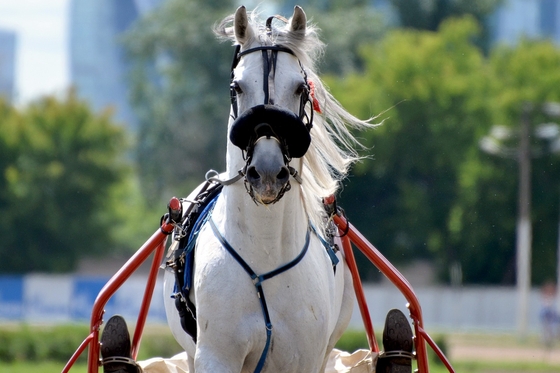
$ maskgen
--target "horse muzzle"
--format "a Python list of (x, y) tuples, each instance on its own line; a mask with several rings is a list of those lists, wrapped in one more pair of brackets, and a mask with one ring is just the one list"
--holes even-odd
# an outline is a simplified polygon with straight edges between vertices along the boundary
[(245, 173), (245, 183), (247, 190), (255, 202), (267, 205), (277, 202), (290, 187), (289, 179), (290, 177), (290, 171), (285, 162), (285, 158), (281, 149), (279, 141), (273, 137), (267, 137), (263, 136), (258, 139), (254, 145), (252, 156), (247, 165)]

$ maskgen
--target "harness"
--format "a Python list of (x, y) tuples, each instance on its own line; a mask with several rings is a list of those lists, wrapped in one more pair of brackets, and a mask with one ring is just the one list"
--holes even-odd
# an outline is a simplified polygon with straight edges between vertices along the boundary
[[(237, 93), (235, 85), (235, 76), (234, 71), (243, 56), (247, 55), (254, 52), (261, 51), (263, 62), (263, 91), (265, 96), (264, 103), (266, 105), (270, 104), (269, 79), (272, 71), (272, 76), (274, 79), (278, 52), (283, 52), (288, 53), (297, 58), (296, 54), (289, 48), (279, 45), (260, 46), (248, 49), (244, 51), (240, 52), (241, 46), (236, 45), (231, 67), (230, 76), (230, 97), (234, 121), (238, 116)], [(304, 90), (300, 98), (299, 117), (301, 120), (306, 119), (306, 126), (308, 131), (310, 131), (313, 123), (313, 110), (310, 110), (310, 115), (308, 116), (305, 111), (305, 107), (309, 102), (313, 108), (317, 105), (311, 95), (312, 91), (311, 85), (308, 81), (306, 72), (299, 58), (298, 62), (301, 68), (304, 79)], [(266, 25), (267, 35), (270, 37), (272, 33), (272, 20), (276, 18), (288, 24), (288, 19), (278, 15), (269, 17), (266, 21)]]
[(268, 353), (272, 336), (272, 326), (267, 305), (264, 291), (262, 287), (262, 282), (272, 278), (290, 269), (300, 262), (304, 257), (308, 250), (310, 238), (310, 229), (307, 230), (304, 246), (299, 255), (291, 261), (269, 272), (259, 275), (255, 272), (237, 252), (231, 246), (219, 231), (211, 217), (209, 222), (215, 236), (220, 242), (223, 248), (227, 250), (251, 278), (256, 290), (261, 307), (265, 324), (266, 332), (266, 343), (260, 358), (254, 372), (258, 373), (262, 370)]
[[(269, 79), (274, 79), (279, 51), (298, 57), (290, 48), (279, 45), (265, 45), (251, 48), (241, 52), (239, 44), (236, 48), (231, 69), (230, 96), (234, 122), (231, 127), (229, 137), (231, 142), (242, 150), (246, 165), (233, 177), (223, 181), (216, 171), (209, 171), (206, 176), (207, 182), (191, 204), (184, 215), (170, 208), (170, 212), (181, 217), (181, 223), (176, 225), (174, 233), (174, 242), (169, 250), (167, 265), (175, 274), (176, 282), (174, 296), (182, 327), (197, 343), (197, 335), (196, 306), (188, 299), (193, 280), (193, 270), (196, 241), (199, 233), (208, 222), (215, 236), (224, 248), (238, 263), (250, 277), (254, 285), (261, 307), (266, 330), (266, 341), (263, 351), (255, 369), (255, 373), (260, 373), (264, 365), (271, 343), (273, 329), (262, 283), (267, 280), (287, 271), (299, 263), (308, 252), (311, 231), (318, 237), (330, 259), (335, 272), (338, 261), (335, 252), (337, 248), (333, 240), (334, 234), (328, 234), (326, 239), (320, 236), (311, 222), (306, 232), (305, 243), (300, 253), (291, 261), (269, 272), (258, 275), (227, 241), (216, 226), (211, 216), (214, 206), (223, 186), (232, 184), (245, 177), (245, 185), (251, 198), (257, 203), (252, 189), (245, 176), (247, 167), (250, 163), (255, 144), (261, 137), (274, 137), (280, 144), (286, 166), (294, 179), (301, 184), (302, 180), (297, 171), (288, 165), (291, 159), (303, 157), (309, 148), (311, 141), (310, 131), (313, 125), (313, 110), (321, 111), (313, 94), (313, 85), (308, 80), (304, 67), (298, 58), (304, 81), (300, 98), (299, 113), (297, 114), (271, 104)], [(263, 82), (264, 102), (239, 114), (238, 110), (237, 89), (234, 71), (243, 56), (257, 52), (261, 52), (263, 67)], [(268, 18), (266, 22), (267, 34), (271, 35), (271, 23), (274, 17), (286, 21), (283, 17), (275, 16)], [(290, 187), (289, 180), (272, 203), (279, 200)], [(310, 104), (309, 114), (305, 111), (308, 103)]]
[(199, 233), (206, 223), (210, 224), (212, 231), (223, 247), (237, 262), (250, 277), (255, 287), (256, 293), (260, 303), (266, 331), (266, 343), (254, 373), (260, 373), (263, 367), (270, 347), (272, 335), (272, 324), (262, 283), (294, 267), (304, 258), (308, 250), (311, 233), (315, 234), (319, 239), (331, 261), (334, 273), (339, 260), (336, 256), (337, 248), (330, 234), (324, 239), (310, 222), (306, 233), (305, 242), (301, 251), (293, 260), (273, 270), (263, 274), (257, 274), (220, 233), (211, 216), (215, 203), (221, 192), (223, 185), (207, 181), (193, 201), (182, 200), (189, 204), (180, 221), (176, 226), (173, 235), (173, 243), (168, 252), (166, 267), (172, 269), (175, 275), (175, 290), (173, 295), (183, 330), (190, 335), (194, 342), (197, 343), (197, 316), (196, 307), (190, 300), (189, 295), (193, 282), (193, 271), (196, 241)]
[(194, 250), (198, 235), (208, 218), (218, 197), (223, 187), (223, 185), (207, 181), (203, 186), (193, 201), (183, 200), (183, 203), (188, 203), (188, 207), (183, 214), (182, 204), (177, 221), (173, 234), (173, 242), (168, 251), (166, 263), (166, 267), (171, 269), (175, 276), (175, 288), (173, 296), (175, 300), (175, 305), (178, 312), (183, 330), (189, 334), (196, 343), (197, 337), (196, 306), (191, 301), (189, 297), (190, 289), (192, 288), (194, 257)]

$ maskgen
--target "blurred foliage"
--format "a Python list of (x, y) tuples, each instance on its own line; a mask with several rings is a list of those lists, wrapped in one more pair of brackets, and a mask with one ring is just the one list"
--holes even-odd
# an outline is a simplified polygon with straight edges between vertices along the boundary
[(362, 69), (364, 65), (362, 57), (359, 53), (359, 48), (366, 44), (370, 44), (381, 38), (389, 25), (383, 17), (368, 1), (358, 0), (349, 1), (345, 0), (317, 1), (311, 0), (305, 1), (289, 0), (280, 2), (280, 7), (282, 14), (290, 15), (295, 5), (302, 5), (309, 19), (319, 27), (322, 40), (328, 44), (322, 60), (319, 65), (320, 72), (339, 75), (344, 75)]
[[(338, 341), (334, 347), (340, 350), (351, 352), (355, 351), (359, 349), (369, 349), (368, 341), (367, 336), (364, 330), (348, 329), (344, 333)], [(380, 336), (376, 336), (376, 340), (380, 340)]]
[(332, 74), (343, 75), (363, 70), (364, 65), (363, 57), (359, 54), (359, 50), (363, 45), (370, 44), (382, 37), (386, 24), (378, 13), (372, 8), (368, 6), (355, 6), (357, 7), (337, 8), (330, 11), (316, 13), (312, 10), (307, 11), (308, 14), (316, 14), (313, 18), (321, 30), (322, 39), (328, 43), (323, 60), (319, 66), (320, 72)]
[(139, 352), (138, 360), (146, 359), (156, 357), (171, 357), (179, 353), (184, 352), (184, 350), (177, 342), (171, 333), (169, 328), (166, 324), (165, 326), (146, 328), (143, 333), (143, 337), (141, 342), (141, 346)]
[[(467, 151), (477, 144), (477, 137), (485, 132), (491, 123), (490, 114), (484, 105), (488, 84), (483, 73), (485, 69), (483, 55), (469, 40), (479, 31), (476, 22), (469, 17), (459, 22), (446, 22), (438, 33), (403, 30), (392, 31), (377, 45), (365, 47), (361, 52), (367, 64), (364, 73), (329, 80), (334, 95), (353, 113), (361, 117), (368, 117), (377, 113), (383, 113), (378, 120), (386, 119), (385, 123), (374, 130), (364, 134), (366, 145), (372, 147), (372, 159), (358, 164), (341, 195), (343, 203), (357, 227), (365, 232), (390, 260), (400, 262), (415, 258), (429, 258), (447, 262), (453, 259), (453, 253), (448, 252), (447, 229), (448, 209), (456, 197), (459, 168)], [(377, 271), (369, 266), (362, 270), (374, 277)]]
[[(87, 325), (74, 324), (54, 326), (32, 326), (24, 324), (16, 325), (0, 325), (0, 362), (8, 363), (19, 362), (33, 362), (56, 361), (61, 363), (66, 363), (89, 333), (89, 329)], [(144, 330), (139, 352), (139, 360), (151, 358), (155, 356), (170, 357), (182, 351), (167, 327), (152, 327)], [(78, 363), (85, 363), (87, 359), (87, 350), (78, 358)]]
[[(473, 148), (462, 168), (459, 195), (453, 206), (449, 221), (452, 244), (459, 253), (461, 263), (470, 270), (464, 272), (466, 282), (491, 282), (513, 283), (515, 279), (515, 225), (517, 214), (517, 197), (518, 171), (516, 161), (485, 154)], [(533, 104), (529, 118), (534, 130), (536, 125), (554, 120), (545, 114), (541, 105), (547, 102), (560, 102), (560, 50), (549, 42), (522, 41), (517, 47), (501, 47), (494, 49), (488, 61), (490, 88), (486, 103), (492, 112), (492, 123), (508, 125), (515, 134), (521, 121), (522, 109), (527, 103)], [(532, 162), (532, 215), (533, 229), (532, 278), (534, 282), (540, 284), (555, 277), (559, 210), (560, 158), (546, 149), (547, 144), (533, 135), (532, 146), (534, 154)]]
[[(553, 121), (542, 111), (542, 103), (560, 100), (560, 51), (552, 43), (526, 40), (513, 47), (496, 47), (487, 55), (476, 45), (483, 29), (480, 20), (499, 2), (422, 2), (422, 6), (443, 4), (449, 8), (431, 8), (436, 26), (386, 30), (382, 19), (364, 2), (309, 1), (306, 12), (323, 30), (323, 39), (329, 44), (322, 66), (333, 93), (353, 114), (363, 118), (377, 115), (382, 125), (359, 136), (368, 148), (365, 160), (356, 165), (341, 194), (341, 202), (354, 224), (395, 264), (426, 258), (436, 263), (441, 281), (451, 281), (451, 268), (461, 268), (464, 283), (511, 284), (515, 281), (515, 226), (517, 211), (517, 161), (486, 154), (479, 149), (479, 142), (494, 124), (504, 124), (516, 132), (524, 105), (531, 104), (532, 125)], [(0, 272), (71, 271), (80, 257), (138, 248), (153, 231), (162, 209), (160, 203), (173, 195), (186, 196), (211, 168), (224, 169), (231, 45), (217, 43), (210, 27), (234, 9), (230, 1), (169, 0), (137, 22), (123, 40), (134, 64), (130, 74), (134, 105), (141, 121), (136, 143), (120, 128), (112, 123), (110, 112), (95, 115), (71, 93), (62, 100), (46, 97), (20, 109), (0, 101)], [(555, 277), (560, 175), (559, 157), (546, 149), (549, 143), (533, 137), (533, 280), (536, 285)], [(380, 273), (361, 255), (357, 255), (364, 279), (376, 279)], [(452, 20), (446, 16), (467, 13), (472, 15)]]
[(164, 200), (177, 193), (187, 194), (202, 181), (207, 169), (224, 169), (227, 120), (229, 109), (229, 68), (233, 51), (229, 45), (218, 43), (211, 27), (233, 9), (231, 2), (226, 0), (201, 1), (191, 0), (169, 0), (139, 21), (127, 34), (124, 41), (133, 66), (130, 76), (133, 103), (140, 122), (136, 152), (143, 193), (152, 204)]
[(449, 18), (455, 18), (467, 15), (473, 16), (482, 27), (480, 32), (474, 39), (475, 43), (487, 52), (490, 46), (490, 33), (487, 26), (487, 18), (498, 6), (503, 3), (503, 0), (390, 0), (390, 2), (398, 14), (400, 22), (400, 27), (422, 30), (437, 31), (445, 20)]
[[(472, 42), (479, 29), (474, 18), (467, 17), (443, 22), (438, 32), (394, 30), (378, 44), (366, 47), (361, 52), (367, 63), (364, 72), (328, 80), (335, 96), (354, 114), (364, 118), (380, 112), (384, 124), (364, 136), (365, 144), (371, 147), (373, 160), (366, 160), (356, 166), (341, 195), (341, 201), (356, 224), (389, 259), (398, 263), (417, 258), (428, 258), (437, 262), (441, 280), (450, 281), (450, 269), (460, 263), (463, 279), (466, 283), (513, 283), (515, 278), (515, 224), (517, 209), (517, 166), (515, 161), (484, 154), (477, 144), (495, 122), (515, 128), (520, 121), (520, 110), (526, 100), (538, 104), (549, 100), (557, 101), (560, 93), (559, 64), (560, 51), (548, 42), (524, 42), (516, 47), (498, 48), (488, 60)], [(560, 178), (557, 155), (545, 154), (534, 162), (533, 220), (535, 228), (533, 278), (538, 283), (554, 276), (558, 213), (558, 185)], [(366, 278), (376, 278), (377, 272), (370, 264), (361, 262), (362, 272)], [(536, 109), (533, 124), (544, 122), (546, 118)]]
[(389, 0), (399, 15), (402, 27), (408, 27), (421, 30), (437, 31), (442, 23), (449, 18), (469, 15), (474, 17), (481, 24), (484, 20), (503, 0)]
[[(5, 362), (30, 361), (42, 361), (51, 360), (63, 362), (67, 361), (89, 333), (86, 325), (81, 326), (73, 325), (49, 327), (32, 327), (28, 325), (21, 325), (13, 326), (5, 325), (0, 328), (0, 361)], [(87, 359), (87, 354), (83, 354), (78, 361), (85, 362)]]
[(97, 255), (119, 248), (127, 247), (126, 240), (117, 230), (124, 222), (119, 219), (119, 209), (128, 209), (120, 213), (130, 221), (130, 214), (139, 210), (142, 205), (135, 201), (129, 206), (119, 206), (116, 200), (118, 193), (130, 195), (130, 187), (123, 193), (124, 181), (133, 177), (129, 163), (125, 158), (127, 143), (124, 131), (111, 121), (109, 112), (95, 116), (87, 105), (78, 100), (72, 91), (62, 101), (53, 97), (45, 97), (19, 110), (4, 102), (0, 102), (0, 231), (0, 271), (4, 273), (20, 273), (32, 271), (64, 272), (73, 270), (80, 257)]

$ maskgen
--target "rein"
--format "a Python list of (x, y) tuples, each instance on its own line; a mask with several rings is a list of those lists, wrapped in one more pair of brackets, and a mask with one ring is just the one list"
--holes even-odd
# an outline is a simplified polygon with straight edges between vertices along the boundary
[(305, 241), (303, 248), (297, 257), (291, 261), (269, 272), (259, 275), (255, 272), (227, 241), (219, 231), (211, 216), (209, 222), (215, 236), (220, 242), (222, 246), (226, 249), (245, 271), (250, 277), (255, 287), (260, 304), (265, 324), (266, 332), (266, 343), (260, 358), (256, 367), (254, 373), (260, 373), (264, 365), (271, 342), (273, 328), (267, 305), (264, 291), (261, 283), (272, 278), (290, 269), (299, 263), (304, 257), (308, 250), (310, 239), (310, 229), (307, 229)]

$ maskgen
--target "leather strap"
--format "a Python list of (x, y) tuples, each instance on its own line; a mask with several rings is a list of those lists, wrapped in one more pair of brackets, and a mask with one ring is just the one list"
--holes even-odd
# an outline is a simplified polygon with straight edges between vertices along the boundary
[(263, 367), (267, 356), (271, 341), (272, 331), (272, 324), (270, 318), (265, 296), (262, 286), (262, 282), (266, 280), (274, 277), (288, 270), (298, 264), (303, 258), (308, 250), (310, 238), (310, 229), (307, 229), (304, 247), (298, 256), (288, 263), (281, 266), (276, 269), (261, 275), (256, 274), (253, 270), (227, 241), (219, 231), (211, 216), (209, 222), (216, 238), (220, 241), (221, 245), (229, 252), (251, 278), (256, 289), (265, 323), (267, 338), (263, 351), (254, 372), (256, 373), (260, 373)]

